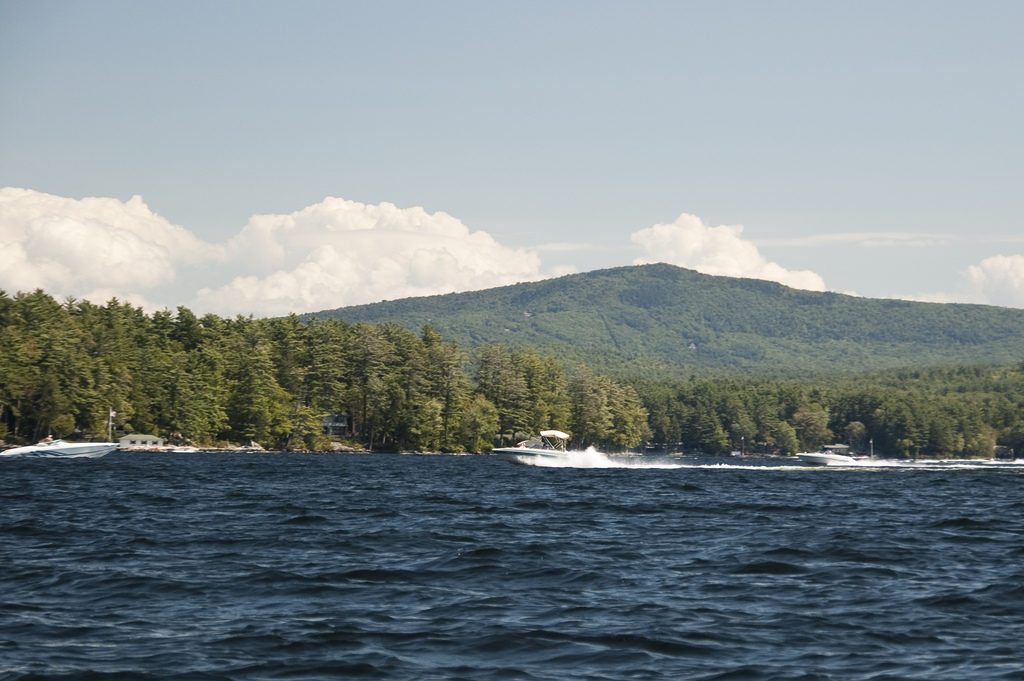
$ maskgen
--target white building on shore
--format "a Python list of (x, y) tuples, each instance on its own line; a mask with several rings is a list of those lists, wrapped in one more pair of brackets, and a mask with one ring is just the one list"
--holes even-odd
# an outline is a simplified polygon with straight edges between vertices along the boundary
[(126, 434), (118, 439), (120, 449), (154, 449), (163, 447), (165, 441), (158, 436), (146, 434)]

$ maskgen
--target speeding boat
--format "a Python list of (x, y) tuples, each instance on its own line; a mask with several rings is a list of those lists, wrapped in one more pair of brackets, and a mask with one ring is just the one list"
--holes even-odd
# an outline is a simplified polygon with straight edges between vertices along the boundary
[(850, 448), (845, 445), (824, 445), (820, 451), (816, 452), (803, 452), (796, 455), (802, 462), (809, 465), (824, 466), (832, 466), (855, 465), (859, 462), (857, 459), (845, 453)]
[(53, 440), (48, 438), (34, 445), (17, 447), (0, 452), (0, 456), (7, 457), (75, 458), (82, 457), (97, 458), (105, 455), (118, 448), (118, 443), (108, 442), (69, 442), (59, 439)]
[(502, 459), (518, 463), (526, 463), (532, 459), (561, 459), (567, 457), (566, 444), (571, 437), (562, 431), (554, 430), (542, 430), (539, 435), (510, 447), (496, 448), (492, 450), (492, 454)]

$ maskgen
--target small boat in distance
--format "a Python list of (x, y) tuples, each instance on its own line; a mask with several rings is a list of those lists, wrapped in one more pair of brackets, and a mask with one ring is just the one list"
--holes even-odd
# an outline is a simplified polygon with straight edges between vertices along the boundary
[(536, 436), (528, 440), (519, 443), (512, 447), (505, 447), (492, 449), (492, 454), (505, 460), (518, 463), (524, 463), (530, 460), (530, 457), (545, 459), (563, 459), (567, 457), (566, 444), (571, 437), (562, 431), (554, 430), (543, 430)]
[(0, 452), (0, 456), (5, 457), (73, 458), (85, 457), (96, 458), (103, 456), (118, 448), (118, 443), (110, 442), (79, 442), (73, 443), (58, 439), (47, 438), (35, 445), (17, 447)]
[(816, 452), (803, 452), (796, 455), (804, 464), (819, 466), (832, 466), (855, 465), (858, 463), (859, 459), (853, 457), (846, 453), (850, 448), (846, 445), (837, 445), (824, 445), (820, 451)]

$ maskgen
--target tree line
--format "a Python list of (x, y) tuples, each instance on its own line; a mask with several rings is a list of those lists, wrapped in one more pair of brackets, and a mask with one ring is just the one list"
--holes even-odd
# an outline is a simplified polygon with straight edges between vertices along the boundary
[(848, 444), (855, 452), (890, 457), (991, 457), (998, 446), (1019, 453), (1024, 452), (1024, 364), (1014, 367), (961, 367), (906, 370), (814, 380), (698, 379), (667, 382), (647, 382), (637, 387), (649, 412), (649, 422), (654, 441), (676, 444), (681, 449), (718, 453), (737, 451), (785, 454), (819, 449), (823, 444)]
[(270, 319), (198, 317), (185, 307), (151, 313), (114, 298), (103, 306), (70, 298), (59, 302), (41, 290), (9, 296), (0, 291), (0, 438), (11, 443), (34, 441), (46, 435), (105, 438), (111, 410), (113, 431), (149, 433), (200, 446), (257, 443), (269, 449), (322, 450), (331, 446), (322, 426), (327, 415), (344, 414), (351, 426), (346, 439), (372, 450), (481, 452), (552, 427), (572, 433), (574, 446), (619, 451), (643, 446), (715, 453), (731, 451), (790, 453), (842, 441), (859, 450), (899, 456), (931, 455), (988, 456), (996, 444), (1021, 449), (1024, 444), (1024, 367), (963, 368), (818, 381), (740, 380), (734, 378), (640, 379), (609, 378), (578, 362), (567, 366), (563, 359), (534, 350), (488, 344), (468, 350), (444, 339), (428, 324), (416, 333), (392, 323), (354, 323), (336, 319), (302, 321), (297, 316)]
[(177, 442), (208, 445), (257, 443), (271, 449), (322, 450), (329, 446), (323, 431), (324, 416), (342, 413), (349, 418), (351, 440), (370, 449), (413, 451), (484, 451), (499, 443), (523, 439), (546, 427), (571, 430), (575, 444), (622, 448), (637, 446), (647, 435), (646, 413), (633, 387), (594, 374), (583, 365), (566, 372), (556, 360), (529, 350), (515, 350), (495, 345), (479, 348), (473, 357), (426, 325), (418, 334), (394, 324), (350, 323), (338, 320), (302, 322), (295, 316), (272, 319), (198, 317), (185, 307), (146, 314), (142, 309), (114, 299), (102, 306), (70, 298), (60, 303), (41, 290), (10, 297), (0, 292), (0, 437), (10, 442), (35, 441), (46, 435), (105, 438), (111, 410), (115, 432), (155, 433)]

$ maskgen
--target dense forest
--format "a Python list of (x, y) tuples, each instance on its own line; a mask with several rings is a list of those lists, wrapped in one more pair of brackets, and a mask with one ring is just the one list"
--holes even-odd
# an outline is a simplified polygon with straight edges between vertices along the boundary
[[(114, 410), (114, 433), (137, 432), (157, 434), (177, 443), (211, 446), (255, 442), (269, 449), (326, 451), (334, 439), (377, 451), (483, 451), (551, 427), (571, 432), (574, 446), (616, 451), (640, 447), (721, 453), (730, 451), (791, 453), (838, 441), (886, 456), (991, 456), (996, 444), (1024, 452), (1024, 365), (897, 370), (837, 378), (790, 379), (700, 375), (632, 378), (609, 377), (573, 357), (493, 343), (463, 348), (428, 324), (415, 331), (396, 324), (290, 317), (271, 319), (198, 317), (186, 308), (150, 313), (114, 299), (102, 306), (69, 298), (61, 303), (42, 291), (9, 295), (0, 292), (0, 438), (13, 445), (45, 436), (105, 439), (110, 410)], [(324, 435), (324, 418), (342, 414), (350, 425), (342, 438)]]
[(140, 309), (113, 299), (103, 307), (77, 300), (58, 301), (41, 291), (0, 297), (0, 435), (10, 442), (34, 441), (45, 435), (105, 438), (108, 415), (113, 410), (115, 431), (159, 434), (174, 442), (207, 445), (254, 442), (270, 449), (327, 449), (323, 418), (339, 413), (349, 418), (351, 440), (370, 449), (430, 451), (484, 451), (504, 437), (508, 441), (554, 425), (573, 431), (576, 444), (623, 448), (638, 445), (647, 435), (646, 413), (634, 389), (579, 367), (567, 374), (556, 360), (536, 353), (493, 346), (479, 348), (471, 364), (461, 348), (444, 340), (428, 325), (417, 334), (394, 324), (354, 324), (333, 320), (304, 323), (294, 316), (275, 319), (198, 317), (185, 308), (147, 315)]

